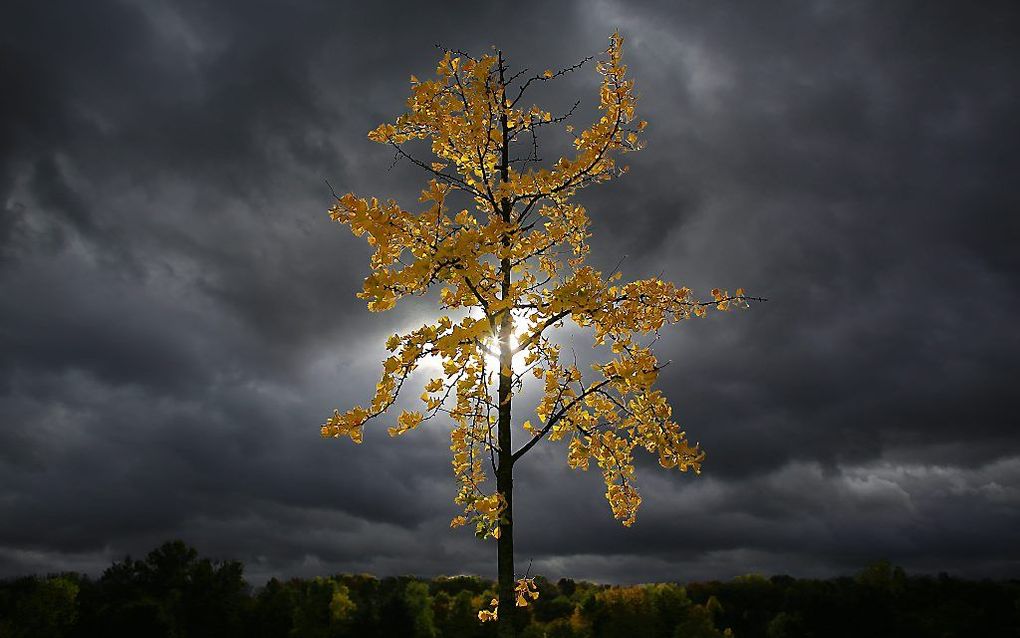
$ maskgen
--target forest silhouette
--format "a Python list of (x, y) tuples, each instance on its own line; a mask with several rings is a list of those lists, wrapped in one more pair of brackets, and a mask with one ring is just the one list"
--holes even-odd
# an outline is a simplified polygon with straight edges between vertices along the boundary
[[(259, 588), (245, 582), (242, 562), (205, 559), (182, 541), (170, 541), (149, 553), (143, 560), (118, 560), (97, 579), (74, 573), (21, 577), (0, 582), (0, 638), (137, 637), (345, 638), (350, 637), (481, 638), (495, 635), (495, 625), (478, 621), (478, 609), (495, 594), (495, 582), (472, 576), (441, 577), (430, 579), (343, 574), (316, 578), (271, 579)], [(518, 635), (530, 638), (714, 638), (733, 635), (742, 638), (845, 637), (1020, 637), (1020, 581), (972, 581), (948, 576), (909, 576), (900, 568), (881, 560), (850, 577), (816, 580), (748, 575), (725, 581), (615, 586), (563, 579), (553, 582), (538, 576), (535, 581), (541, 595), (516, 617)]]

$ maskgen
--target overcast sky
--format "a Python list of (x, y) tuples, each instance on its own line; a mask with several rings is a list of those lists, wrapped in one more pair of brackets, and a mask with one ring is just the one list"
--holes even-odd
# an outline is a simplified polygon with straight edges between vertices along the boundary
[[(332, 186), (415, 205), (423, 176), (365, 138), (366, 131), (402, 112), (409, 74), (430, 75), (438, 43), (480, 53), (497, 44), (518, 66), (558, 69), (601, 50), (618, 27), (648, 126), (646, 151), (629, 156), (630, 174), (582, 193), (593, 221), (593, 262), (606, 268), (621, 259), (625, 278), (659, 275), (700, 291), (741, 286), (769, 303), (677, 326), (656, 345), (659, 356), (673, 361), (660, 380), (686, 430), (709, 452), (702, 476), (667, 472), (642, 459), (638, 479), (645, 500), (634, 528), (624, 529), (611, 517), (598, 473), (571, 472), (558, 444), (538, 448), (518, 466), (515, 495), (517, 560), (541, 574), (619, 582), (704, 579), (756, 572), (816, 576), (848, 573), (884, 557), (915, 571), (1020, 577), (1020, 433), (1017, 429), (1020, 177), (1020, 16), (1011, 2), (633, 2), (447, 3), (77, 1), (4, 3), (0, 20), (0, 576), (68, 569), (98, 573), (113, 560), (179, 537), (209, 556), (244, 560), (250, 579), (338, 572), (495, 575), (495, 545), (447, 524), (456, 513), (446, 426), (437, 422), (394, 441), (380, 424), (367, 430), (364, 444), (319, 439), (325, 416), (371, 397), (386, 336), (433, 316), (428, 300), (372, 315), (355, 296), (367, 271), (369, 248), (327, 218)], [(581, 123), (597, 100), (597, 75), (589, 66), (534, 97), (555, 109), (582, 99)]]

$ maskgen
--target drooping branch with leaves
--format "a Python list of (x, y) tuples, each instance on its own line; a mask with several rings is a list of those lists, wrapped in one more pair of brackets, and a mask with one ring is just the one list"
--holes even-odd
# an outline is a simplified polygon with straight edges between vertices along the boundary
[[(478, 536), (497, 539), (498, 597), (480, 619), (498, 619), (500, 636), (514, 635), (509, 611), (533, 598), (528, 579), (514, 575), (512, 468), (540, 441), (566, 441), (568, 466), (586, 470), (593, 460), (604, 476), (611, 513), (626, 526), (633, 524), (641, 500), (634, 483), (634, 449), (640, 447), (657, 456), (662, 467), (699, 471), (705, 455), (677, 425), (666, 397), (654, 386), (662, 366), (649, 347), (664, 327), (717, 310), (746, 307), (751, 296), (715, 289), (707, 302), (696, 298), (691, 290), (653, 277), (621, 284), (618, 270), (606, 275), (587, 264), (588, 212), (572, 199), (578, 190), (627, 173), (616, 157), (642, 148), (645, 122), (636, 120), (634, 85), (621, 61), (623, 39), (617, 32), (604, 54), (558, 71), (512, 72), (502, 51), (477, 57), (446, 50), (431, 80), (412, 78), (407, 112), (370, 132), (369, 139), (392, 147), (396, 160), (407, 160), (431, 176), (420, 197), (421, 211), (408, 211), (392, 200), (364, 199), (350, 193), (338, 197), (329, 214), (374, 247), (370, 272), (359, 295), (373, 312), (392, 309), (402, 298), (438, 291), (439, 305), (447, 314), (408, 333), (389, 337), (381, 380), (369, 405), (334, 413), (321, 428), (323, 437), (348, 437), (360, 444), (364, 426), (393, 406), (409, 377), (427, 361), (437, 362), (443, 371), (426, 383), (419, 410), (402, 410), (388, 434), (398, 436), (437, 416), (450, 421), (452, 462), (459, 487), (455, 500), (463, 509), (450, 526), (473, 525)], [(598, 120), (578, 132), (569, 122), (576, 109), (558, 115), (525, 101), (531, 89), (593, 63), (601, 77)], [(589, 332), (605, 356), (586, 373), (565, 356), (551, 332), (569, 320)], [(573, 151), (548, 166), (540, 157), (539, 135), (557, 126), (571, 136)], [(541, 385), (541, 397), (531, 419), (514, 420), (515, 401), (529, 381)], [(427, 160), (415, 153), (425, 142), (434, 157)], [(454, 212), (458, 201), (471, 206)]]

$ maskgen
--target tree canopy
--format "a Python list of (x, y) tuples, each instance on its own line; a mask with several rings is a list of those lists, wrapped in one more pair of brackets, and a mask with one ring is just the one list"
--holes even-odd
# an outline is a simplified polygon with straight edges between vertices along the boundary
[[(119, 560), (96, 579), (72, 573), (0, 580), (0, 638), (172, 637), (261, 638), (390, 638), (397, 636), (440, 638), (491, 638), (496, 632), (491, 623), (478, 623), (477, 608), (494, 596), (497, 583), (472, 576), (442, 577), (431, 579), (345, 574), (268, 581), (254, 590), (243, 579), (243, 565), (236, 561), (212, 562), (178, 540), (155, 549), (142, 560)], [(746, 576), (727, 581), (611, 586), (563, 578), (555, 582), (539, 576), (533, 582), (541, 597), (517, 612), (518, 633), (529, 638), (630, 638), (636, 635), (660, 638), (780, 638), (805, 636), (848, 637), (1017, 637), (1020, 624), (1020, 581), (968, 581), (941, 575), (937, 577), (909, 575), (887, 562), (877, 562), (851, 577), (822, 580), (795, 579), (789, 576)]]
[[(625, 526), (633, 525), (641, 499), (634, 484), (634, 449), (640, 447), (655, 455), (662, 467), (699, 471), (705, 455), (676, 422), (666, 396), (654, 386), (662, 366), (650, 347), (663, 327), (706, 314), (709, 308), (725, 310), (748, 305), (744, 291), (712, 290), (710, 302), (698, 299), (690, 289), (653, 277), (622, 283), (619, 269), (605, 274), (587, 263), (590, 220), (586, 208), (573, 199), (577, 191), (627, 173), (618, 157), (643, 148), (641, 136), (647, 123), (636, 118), (636, 95), (622, 58), (623, 37), (614, 32), (603, 55), (560, 70), (527, 75), (527, 68), (513, 73), (502, 51), (477, 57), (447, 50), (438, 63), (434, 80), (412, 77), (406, 112), (367, 135), (430, 175), (419, 197), (420, 210), (411, 211), (392, 200), (341, 195), (329, 215), (375, 247), (360, 296), (372, 312), (392, 309), (403, 299), (437, 290), (442, 316), (407, 333), (390, 336), (380, 382), (370, 403), (334, 413), (321, 428), (323, 437), (349, 437), (360, 444), (366, 423), (384, 414), (396, 402), (408, 377), (430, 359), (442, 370), (425, 383), (421, 409), (403, 409), (387, 432), (397, 437), (442, 414), (453, 423), (450, 446), (459, 487), (455, 500), (464, 510), (450, 525), (473, 524), (478, 536), (498, 538), (512, 532), (512, 466), (541, 440), (567, 441), (567, 464), (585, 470), (593, 461), (601, 470), (611, 511)], [(600, 78), (597, 120), (577, 131), (570, 122), (575, 110), (558, 115), (528, 101), (530, 89), (572, 72), (593, 61)], [(550, 332), (568, 320), (591, 333), (593, 346), (605, 352), (604, 359), (583, 371)], [(557, 127), (568, 136), (573, 150), (548, 165), (541, 159), (540, 134)], [(530, 378), (543, 390), (531, 418), (512, 420), (512, 404)], [(501, 590), (500, 597), (526, 603), (528, 585), (518, 580), (517, 591)], [(426, 162), (413, 150), (424, 143), (434, 157)], [(486, 486), (488, 466), (496, 477), (495, 490)], [(514, 449), (511, 425), (522, 442)]]

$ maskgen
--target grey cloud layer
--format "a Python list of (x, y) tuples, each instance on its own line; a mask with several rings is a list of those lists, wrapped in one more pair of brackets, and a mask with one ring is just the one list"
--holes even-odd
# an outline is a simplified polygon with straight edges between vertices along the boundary
[[(624, 531), (609, 517), (597, 476), (568, 471), (557, 448), (530, 456), (519, 477), (519, 551), (548, 574), (620, 581), (726, 576), (755, 570), (831, 575), (884, 556), (917, 569), (1015, 577), (1020, 448), (1011, 402), (1017, 372), (1017, 189), (1017, 14), (1009, 4), (907, 7), (876, 3), (683, 4), (583, 3), (516, 9), (510, 20), (497, 6), (451, 5), (425, 13), (394, 5), (72, 2), (4, 9), (1, 59), (0, 177), (0, 575), (68, 568), (93, 570), (176, 535), (215, 555), (244, 559), (254, 577), (346, 571), (492, 574), (492, 548), (448, 527), (453, 489), (442, 427), (390, 442), (380, 428), (360, 447), (318, 440), (317, 425), (329, 411), (363, 399), (371, 391), (384, 337), (430, 312), (426, 303), (372, 316), (354, 296), (367, 267), (367, 248), (327, 221), (328, 179), (336, 187), (413, 203), (420, 176), (363, 137), (368, 128), (400, 112), (408, 74), (428, 74), (438, 42), (473, 51), (496, 43), (532, 69), (566, 65), (599, 48), (619, 26), (648, 126), (649, 149), (630, 157), (630, 175), (582, 195), (594, 218), (593, 259), (632, 277), (660, 274), (701, 290), (741, 286), (772, 299), (751, 312), (690, 323), (661, 339), (657, 352), (675, 362), (661, 380), (688, 432), (710, 451), (703, 478), (667, 474), (642, 461), (645, 504), (635, 528)], [(595, 83), (589, 68), (542, 97), (557, 108), (580, 96), (590, 113)]]

